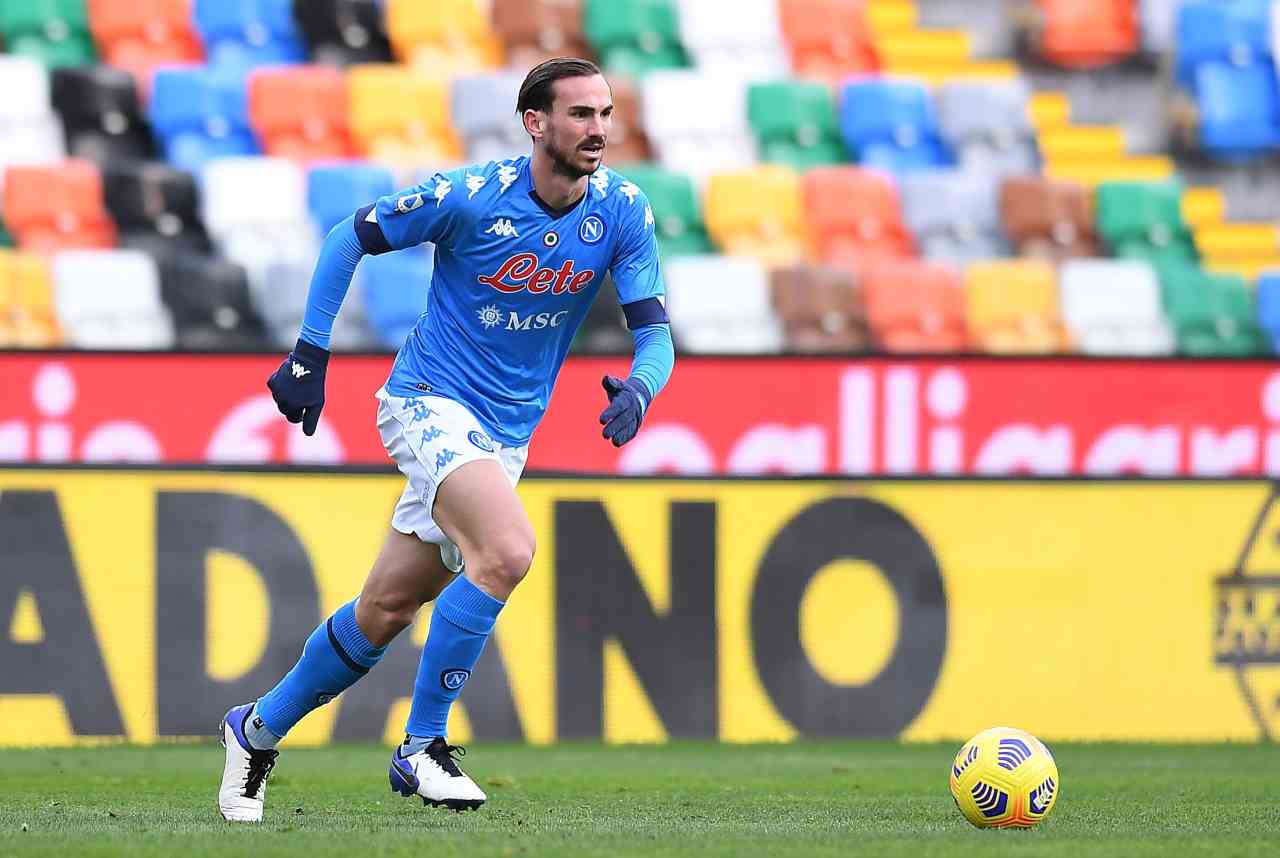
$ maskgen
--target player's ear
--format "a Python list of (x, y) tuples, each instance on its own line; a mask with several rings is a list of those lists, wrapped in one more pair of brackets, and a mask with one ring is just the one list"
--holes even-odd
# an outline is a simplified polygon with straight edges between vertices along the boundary
[(535, 139), (540, 139), (544, 133), (544, 125), (546, 117), (543, 112), (533, 109), (526, 109), (522, 116), (524, 127), (527, 133)]

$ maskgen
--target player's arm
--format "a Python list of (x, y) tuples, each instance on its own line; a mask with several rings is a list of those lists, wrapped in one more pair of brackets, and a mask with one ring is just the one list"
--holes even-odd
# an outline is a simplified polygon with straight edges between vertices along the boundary
[(646, 199), (640, 194), (630, 203), (625, 232), (620, 238), (611, 271), (628, 327), (632, 331), (635, 348), (630, 374), (626, 380), (606, 375), (602, 382), (610, 403), (600, 417), (604, 436), (618, 448), (634, 437), (652, 401), (667, 383), (674, 366), (674, 351), (669, 322), (663, 301), (664, 289), (651, 213)]
[(281, 413), (291, 422), (301, 422), (305, 435), (313, 435), (324, 403), (324, 381), (333, 326), (361, 257), (414, 246), (427, 241), (447, 242), (457, 215), (454, 205), (446, 205), (453, 184), (448, 174), (437, 174), (427, 182), (361, 208), (331, 229), (323, 242), (310, 285), (300, 334), (295, 347), (267, 383)]

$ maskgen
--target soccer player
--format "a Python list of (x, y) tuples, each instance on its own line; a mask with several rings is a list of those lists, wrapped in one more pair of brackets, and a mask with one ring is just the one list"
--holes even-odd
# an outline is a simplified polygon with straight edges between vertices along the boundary
[(227, 820), (260, 821), (277, 744), (306, 713), (332, 700), (376, 665), (393, 638), (410, 625), (422, 604), (436, 600), (416, 680), (404, 740), (390, 759), (389, 782), (401, 795), (456, 810), (479, 808), (487, 796), (456, 764), (462, 750), (446, 741), (446, 720), (511, 594), (530, 567), (536, 546), (532, 526), (514, 489), (527, 458), (529, 440), (547, 405), (556, 375), (607, 271), (611, 274), (636, 347), (629, 377), (602, 379), (608, 402), (600, 417), (604, 437), (619, 447), (634, 437), (650, 404), (670, 376), (674, 360), (651, 210), (641, 190), (603, 165), (613, 110), (609, 86), (593, 62), (559, 57), (533, 68), (521, 86), (516, 109), (532, 142), (532, 155), (437, 173), (422, 184), (359, 209), (329, 233), (320, 251), (297, 344), (267, 383), (281, 412), (310, 436), (320, 417), (332, 324), (360, 258), (431, 242), (437, 250), (426, 310), (400, 350), (379, 399), (377, 423), (385, 448), (408, 482), (393, 512), (389, 533), (358, 597), (340, 608), (311, 634), (296, 665), (267, 694), (226, 712), (219, 733), (226, 750), (218, 807)]

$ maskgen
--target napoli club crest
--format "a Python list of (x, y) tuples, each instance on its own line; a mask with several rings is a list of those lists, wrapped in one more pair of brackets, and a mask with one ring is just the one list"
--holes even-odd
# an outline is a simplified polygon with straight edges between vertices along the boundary
[(584, 219), (579, 228), (579, 238), (584, 244), (593, 245), (599, 242), (605, 236), (605, 226), (603, 221), (597, 215), (591, 215)]
[(441, 674), (441, 684), (444, 689), (450, 691), (455, 691), (461, 688), (469, 677), (471, 671), (464, 669), (456, 668), (443, 671)]

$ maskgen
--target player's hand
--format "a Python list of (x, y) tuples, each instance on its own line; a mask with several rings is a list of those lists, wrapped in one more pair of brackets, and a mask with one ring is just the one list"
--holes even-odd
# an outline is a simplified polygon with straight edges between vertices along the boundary
[(638, 431), (648, 404), (648, 393), (641, 382), (635, 379), (622, 380), (612, 376), (605, 376), (601, 381), (610, 403), (598, 418), (603, 428), (602, 436), (611, 441), (615, 447), (620, 447), (632, 439)]
[(310, 436), (316, 432), (325, 396), (324, 383), (325, 371), (330, 354), (327, 350), (300, 339), (294, 349), (267, 381), (267, 385), (281, 413), (292, 423), (301, 423), (305, 435)]

